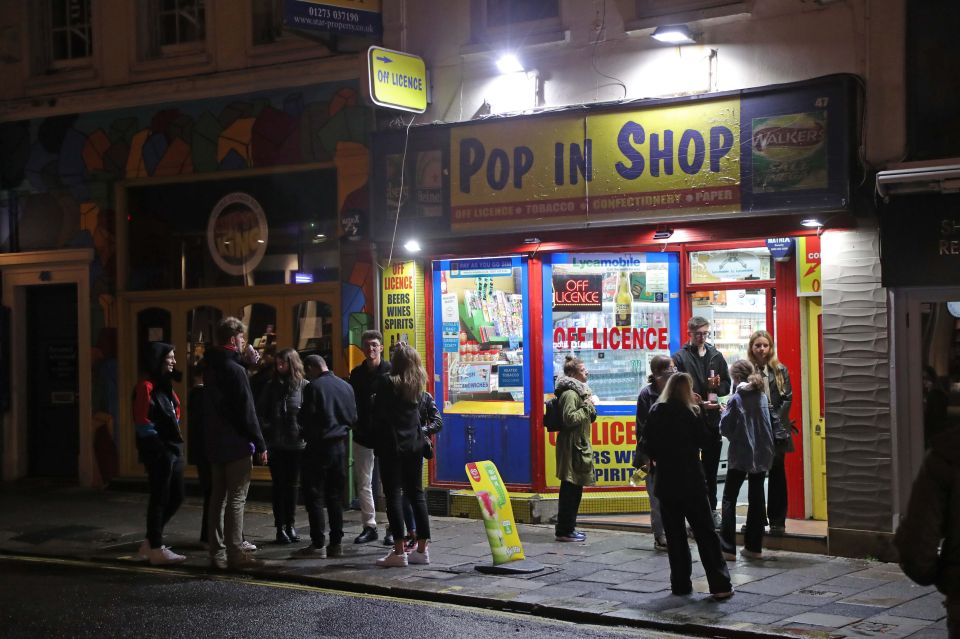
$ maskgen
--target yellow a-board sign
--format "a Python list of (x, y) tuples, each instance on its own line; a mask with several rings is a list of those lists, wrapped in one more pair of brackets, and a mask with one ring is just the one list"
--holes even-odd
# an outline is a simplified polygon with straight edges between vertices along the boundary
[(486, 533), (491, 549), (494, 566), (525, 559), (519, 536), (513, 516), (509, 494), (494, 463), (490, 461), (479, 461), (466, 464), (465, 468), (473, 489), (480, 504)]
[(419, 113), (425, 112), (427, 105), (428, 87), (425, 64), (421, 57), (372, 45), (368, 50), (367, 58), (368, 66), (369, 94), (371, 101), (378, 106)]

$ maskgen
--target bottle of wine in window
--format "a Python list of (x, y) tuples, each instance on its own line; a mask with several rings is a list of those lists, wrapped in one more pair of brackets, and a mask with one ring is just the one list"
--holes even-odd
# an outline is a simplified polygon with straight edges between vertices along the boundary
[(633, 299), (630, 291), (629, 280), (629, 274), (625, 271), (621, 271), (619, 278), (618, 292), (615, 297), (615, 326), (620, 327), (630, 327), (632, 324), (632, 303)]

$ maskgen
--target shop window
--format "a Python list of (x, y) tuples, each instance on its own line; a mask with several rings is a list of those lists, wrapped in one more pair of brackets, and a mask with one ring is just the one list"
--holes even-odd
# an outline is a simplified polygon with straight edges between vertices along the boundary
[(955, 116), (960, 109), (960, 88), (956, 82), (943, 82), (943, 70), (960, 66), (960, 52), (955, 41), (957, 26), (960, 22), (960, 4), (953, 0), (926, 0), (926, 2), (906, 2), (906, 40), (904, 80), (906, 84), (907, 100), (906, 127), (909, 159), (919, 161), (960, 156), (960, 120)]
[(691, 315), (705, 317), (710, 323), (710, 334), (706, 338), (722, 353), (729, 364), (741, 359), (747, 359), (749, 338), (756, 330), (767, 330), (767, 302), (773, 303), (772, 296), (766, 288), (703, 291), (690, 293)]
[(928, 448), (934, 438), (945, 431), (960, 426), (960, 301), (943, 302), (921, 302), (920, 307), (921, 327), (922, 371), (914, 371), (912, 378), (920, 388), (923, 410), (923, 425), (924, 445)]
[[(440, 293), (435, 316), (442, 339), (437, 345), (437, 371), (443, 371), (438, 392), (445, 413), (524, 414), (529, 371), (525, 354), (527, 342), (527, 309), (524, 299), (526, 265), (517, 257), (443, 261), (434, 263), (435, 278), (439, 283)], [(411, 321), (410, 332), (415, 328)]]
[(206, 13), (205, 0), (140, 0), (138, 13), (139, 27), (146, 50), (141, 52), (143, 57), (150, 58), (194, 52), (203, 48), (206, 37)]
[(187, 388), (192, 388), (197, 381), (194, 375), (194, 367), (202, 360), (207, 349), (211, 348), (214, 344), (215, 331), (219, 323), (224, 318), (221, 309), (210, 306), (202, 305), (188, 310), (186, 316), (187, 338)]
[(241, 320), (247, 328), (247, 342), (259, 353), (262, 362), (265, 358), (271, 359), (276, 351), (277, 336), (276, 332), (277, 322), (277, 308), (271, 305), (262, 303), (252, 303), (244, 306), (241, 310)]
[(293, 283), (298, 276), (317, 282), (339, 280), (338, 229), (336, 207), (336, 171), (329, 169), (224, 179), (218, 178), (160, 185), (150, 184), (131, 187), (127, 190), (129, 290), (153, 290)]
[(750, 248), (694, 251), (689, 254), (689, 283), (694, 284), (704, 284), (758, 280), (769, 280), (774, 277), (773, 260), (768, 250), (764, 247)]
[(151, 307), (139, 311), (136, 318), (137, 334), (137, 371), (143, 371), (146, 360), (148, 343), (153, 342), (163, 342), (172, 343), (171, 322), (171, 312), (165, 308)]
[(544, 305), (545, 393), (553, 393), (555, 379), (563, 374), (563, 365), (567, 355), (573, 355), (584, 361), (589, 374), (588, 383), (603, 405), (633, 404), (648, 375), (650, 359), (656, 355), (669, 355), (680, 346), (680, 334), (676, 328), (679, 323), (679, 268), (676, 254), (554, 254), (550, 268), (544, 268), (544, 291), (552, 296)]
[(302, 357), (309, 354), (317, 354), (323, 357), (330, 368), (334, 369), (332, 336), (333, 332), (333, 313), (330, 305), (321, 301), (304, 301), (293, 307), (293, 344)]
[(276, 42), (283, 36), (282, 19), (282, 0), (251, 0), (251, 33), (253, 45), (263, 45)]
[(38, 72), (47, 73), (62, 69), (89, 65), (93, 44), (91, 10), (92, 0), (45, 0), (34, 5), (35, 16), (34, 25), (36, 36), (36, 66)]
[(471, 7), (471, 29), (473, 42), (481, 42), (503, 40), (510, 40), (515, 47), (541, 42), (539, 38), (530, 39), (531, 35), (560, 30), (559, 0), (473, 0)]

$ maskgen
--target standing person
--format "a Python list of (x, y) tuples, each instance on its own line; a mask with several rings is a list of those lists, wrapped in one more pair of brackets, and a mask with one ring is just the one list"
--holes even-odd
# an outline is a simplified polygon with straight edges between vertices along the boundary
[[(361, 512), (362, 532), (355, 538), (354, 543), (361, 544), (375, 541), (378, 537), (373, 489), (373, 476), (375, 459), (374, 450), (374, 426), (372, 404), (378, 383), (390, 370), (390, 363), (383, 360), (383, 336), (378, 330), (366, 330), (361, 336), (361, 347), (366, 359), (352, 370), (349, 377), (349, 382), (354, 391), (358, 413), (358, 419), (353, 434), (353, 447), (354, 481)], [(385, 542), (393, 543), (392, 539), (385, 538)]]
[[(433, 455), (432, 437), (442, 429), (442, 418), (432, 395), (425, 390), (421, 396), (418, 408), (421, 432), (426, 442), (423, 449), (423, 459), (430, 459)], [(404, 492), (403, 497), (403, 517), (407, 532), (404, 538), (404, 548), (408, 553), (413, 551), (417, 546), (417, 537), (416, 520), (413, 505), (409, 496)]]
[(262, 465), (269, 461), (246, 371), (240, 360), (245, 344), (245, 325), (236, 317), (227, 317), (220, 322), (216, 331), (218, 346), (204, 354), (209, 366), (205, 374), (204, 408), (205, 428), (205, 449), (211, 464), (212, 489), (208, 526), (208, 533), (212, 535), (209, 545), (212, 566), (234, 569), (255, 568), (263, 564), (244, 548), (243, 529), (245, 503), (250, 482), (252, 466), (251, 455), (256, 455)]
[(206, 367), (206, 361), (202, 359), (192, 366), (192, 376), (195, 385), (190, 389), (187, 398), (187, 432), (188, 462), (196, 466), (198, 477), (198, 481), (203, 503), (200, 536), (200, 543), (208, 544), (208, 524), (211, 489), (211, 475), (210, 464), (204, 448), (203, 412), (204, 374)]
[[(358, 419), (357, 408), (352, 387), (329, 370), (325, 360), (320, 355), (311, 355), (320, 372), (305, 388), (301, 422), (306, 446), (303, 469), (303, 485), (304, 501), (310, 524), (311, 545), (299, 551), (299, 555), (322, 558), (342, 556), (343, 518), (343, 493), (346, 483), (346, 443), (349, 432)], [(325, 532), (324, 506), (329, 520), (329, 545), (325, 547)]]
[(960, 639), (960, 429), (950, 429), (934, 438), (927, 452), (920, 470), (913, 484), (906, 514), (900, 523), (894, 541), (899, 553), (900, 565), (906, 575), (921, 586), (934, 585), (946, 596), (947, 624), (950, 639)]
[(589, 486), (595, 483), (593, 451), (591, 445), (591, 426), (597, 415), (593, 392), (587, 384), (588, 372), (583, 362), (578, 358), (568, 355), (565, 359), (562, 376), (557, 378), (554, 394), (558, 397), (563, 424), (556, 441), (556, 475), (560, 482), (557, 521), (555, 528), (555, 539), (561, 542), (585, 542), (586, 534), (575, 529), (578, 512), (584, 486)]
[(780, 427), (790, 434), (790, 438), (775, 441), (775, 455), (768, 474), (767, 487), (767, 502), (766, 517), (769, 523), (771, 535), (778, 536), (784, 534), (788, 502), (787, 484), (785, 470), (785, 454), (794, 450), (792, 438), (793, 426), (789, 416), (792, 403), (792, 388), (787, 368), (777, 359), (772, 337), (767, 331), (759, 330), (751, 335), (748, 345), (748, 358), (764, 379), (764, 390), (770, 405), (772, 422), (778, 419)]
[(764, 481), (774, 457), (774, 437), (768, 400), (764, 392), (764, 380), (748, 360), (737, 360), (729, 370), (737, 389), (728, 401), (720, 421), (720, 432), (729, 440), (727, 476), (724, 487), (722, 506), (721, 542), (725, 559), (733, 562), (736, 558), (736, 510), (738, 496), (744, 480), (748, 480), (748, 509), (744, 545), (741, 555), (754, 559), (762, 558), (762, 543), (764, 531)]
[(635, 468), (642, 469), (646, 472), (646, 488), (650, 504), (651, 526), (654, 536), (654, 549), (659, 550), (667, 550), (667, 543), (662, 520), (659, 500), (656, 496), (656, 466), (650, 463), (650, 458), (643, 446), (643, 435), (645, 423), (652, 407), (655, 403), (670, 377), (677, 372), (673, 360), (668, 356), (658, 355), (650, 359), (650, 373), (647, 379), (648, 384), (642, 388), (637, 398), (636, 413), (636, 427), (637, 445), (633, 464)]
[(151, 342), (145, 354), (145, 376), (137, 383), (134, 391), (133, 418), (136, 430), (136, 441), (139, 458), (147, 470), (150, 492), (146, 516), (146, 537), (139, 549), (139, 555), (155, 566), (185, 561), (186, 557), (175, 553), (162, 543), (163, 529), (182, 503), (184, 494), (184, 480), (183, 440), (179, 425), (180, 415), (180, 402), (171, 384), (180, 377), (175, 368), (176, 362), (173, 345), (161, 342)]
[(648, 416), (644, 430), (644, 447), (658, 470), (655, 491), (659, 501), (667, 540), (667, 549), (671, 572), (671, 591), (676, 595), (692, 594), (692, 562), (684, 522), (685, 518), (691, 527), (712, 596), (718, 600), (729, 599), (733, 594), (730, 577), (722, 555), (720, 539), (713, 525), (703, 465), (700, 460), (701, 449), (713, 439), (700, 415), (701, 408), (692, 391), (692, 377), (686, 373), (677, 373), (670, 377)]
[[(428, 545), (430, 538), (430, 527), (422, 481), (422, 469), (424, 449), (427, 440), (421, 428), (420, 408), (427, 383), (427, 377), (418, 352), (407, 344), (400, 344), (393, 353), (390, 372), (379, 386), (374, 403), (375, 447), (380, 466), (381, 481), (386, 499), (388, 523), (394, 543), (394, 550), (376, 562), (379, 567), (402, 567), (412, 564), (430, 564)], [(408, 497), (413, 507), (417, 536), (417, 549), (407, 554), (404, 543), (403, 494)]]
[(716, 511), (717, 501), (717, 479), (722, 447), (722, 439), (719, 431), (720, 409), (717, 397), (729, 395), (731, 387), (727, 364), (723, 355), (712, 345), (706, 342), (710, 335), (710, 323), (705, 317), (695, 316), (688, 321), (688, 330), (689, 342), (673, 355), (673, 359), (679, 372), (684, 372), (690, 375), (693, 381), (693, 391), (696, 395), (701, 407), (701, 415), (707, 429), (708, 439), (702, 451), (702, 460), (714, 525), (717, 529), (720, 525), (720, 514)]
[(297, 352), (291, 348), (281, 350), (272, 359), (275, 370), (264, 388), (257, 404), (269, 455), (269, 465), (272, 481), (272, 501), (277, 544), (289, 544), (300, 540), (295, 527), (295, 516), (300, 483), (301, 461), (305, 443), (299, 418), (303, 401), (303, 390), (307, 383), (303, 365)]

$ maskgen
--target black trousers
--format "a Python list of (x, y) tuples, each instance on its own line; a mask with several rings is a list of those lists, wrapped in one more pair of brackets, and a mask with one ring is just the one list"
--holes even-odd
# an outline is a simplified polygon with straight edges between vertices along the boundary
[(329, 545), (340, 545), (343, 535), (343, 493), (346, 482), (345, 462), (346, 450), (345, 439), (323, 442), (320, 446), (310, 445), (304, 450), (301, 474), (304, 503), (307, 510), (312, 544), (317, 548), (324, 547), (326, 523), (324, 516), (324, 507), (329, 519)]
[(785, 526), (788, 503), (787, 483), (785, 471), (785, 453), (777, 452), (774, 457), (773, 462), (768, 474), (767, 489), (768, 493), (766, 514), (771, 526)]
[(729, 573), (722, 554), (720, 539), (714, 528), (710, 505), (706, 494), (694, 497), (671, 498), (660, 497), (661, 513), (667, 540), (668, 554), (671, 572), (671, 589), (674, 594), (682, 595), (692, 592), (692, 559), (686, 532), (685, 519), (690, 525), (698, 548), (700, 559), (705, 571), (711, 593), (729, 592), (732, 588)]
[(555, 536), (567, 536), (575, 532), (577, 517), (584, 487), (562, 479), (558, 497), (558, 507), (557, 522), (555, 528)]
[(430, 540), (430, 527), (425, 496), (422, 485), (422, 472), (423, 456), (419, 452), (395, 457), (378, 457), (381, 480), (385, 499), (389, 529), (395, 540), (402, 540), (405, 534), (403, 507), (404, 496), (408, 498), (413, 508), (414, 519), (418, 539)]
[(701, 462), (705, 475), (707, 487), (707, 495), (711, 510), (715, 510), (717, 505), (717, 479), (722, 449), (722, 440), (718, 437), (715, 441), (712, 437), (707, 444), (702, 450)]
[(270, 450), (268, 460), (272, 481), (272, 499), (275, 527), (294, 526), (297, 499), (300, 483), (301, 462), (303, 454), (302, 450), (284, 450)]
[(183, 501), (184, 493), (184, 460), (182, 455), (166, 450), (153, 455), (145, 464), (147, 470), (150, 493), (146, 517), (147, 539), (152, 549), (162, 548), (163, 528), (177, 511)]
[(755, 552), (761, 552), (764, 532), (765, 507), (764, 500), (764, 485), (765, 473), (747, 473), (741, 470), (728, 468), (723, 495), (721, 529), (721, 543), (723, 552), (736, 553), (736, 510), (738, 496), (744, 481), (748, 481), (748, 509), (744, 545), (746, 549)]

